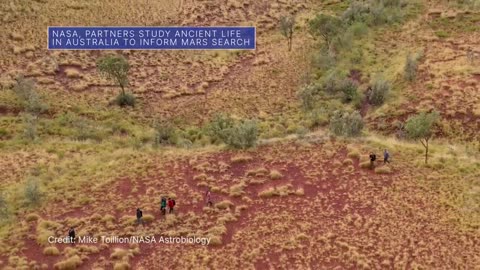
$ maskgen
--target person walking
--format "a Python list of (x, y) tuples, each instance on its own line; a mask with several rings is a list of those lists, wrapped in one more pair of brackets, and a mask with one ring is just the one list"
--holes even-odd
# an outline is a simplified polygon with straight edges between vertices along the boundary
[(369, 156), (370, 160), (370, 169), (374, 169), (375, 164), (374, 163), (376, 159), (376, 154), (372, 152), (371, 152)]
[(210, 208), (213, 204), (211, 196), (211, 189), (209, 188), (206, 193), (206, 198), (207, 204)]
[(164, 216), (166, 213), (166, 211), (167, 201), (165, 197), (162, 197), (161, 199), (160, 210), (161, 208), (161, 212)]
[(169, 213), (173, 213), (174, 209), (174, 207), (176, 203), (174, 199), (168, 198), (168, 201)]
[(137, 208), (136, 212), (137, 224), (137, 225), (141, 223), (143, 226), (143, 219), (142, 221), (143, 213), (140, 208)]
[(387, 149), (385, 149), (384, 152), (384, 164), (389, 163), (390, 163), (390, 159), (389, 161), (390, 155)]
[(76, 239), (75, 231), (74, 227), (71, 227), (68, 232), (68, 236), (69, 240), (70, 243), (75, 244), (75, 237)]

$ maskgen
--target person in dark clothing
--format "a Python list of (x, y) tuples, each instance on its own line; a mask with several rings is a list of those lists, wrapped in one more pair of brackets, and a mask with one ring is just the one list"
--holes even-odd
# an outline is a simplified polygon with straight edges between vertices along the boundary
[(143, 218), (143, 213), (140, 208), (137, 208), (136, 213), (137, 220), (137, 224), (143, 223), (142, 216)]
[(206, 196), (207, 204), (210, 208), (213, 204), (213, 202), (211, 196), (211, 192), (210, 188), (209, 188), (206, 193)]
[(384, 152), (384, 164), (389, 163), (390, 163), (390, 159), (389, 161), (390, 155), (387, 149), (385, 149)]
[(74, 227), (71, 227), (68, 232), (68, 234), (69, 242), (73, 244), (75, 243), (75, 231)]
[(167, 201), (165, 197), (162, 197), (161, 200), (161, 204), (160, 208), (163, 215), (167, 214), (166, 213), (166, 211)]
[(175, 200), (170, 198), (168, 200), (169, 213), (173, 213), (174, 208), (175, 204)]
[(372, 152), (372, 154), (371, 152), (369, 156), (370, 158), (370, 168), (373, 169), (375, 165), (374, 163), (376, 159), (376, 154)]

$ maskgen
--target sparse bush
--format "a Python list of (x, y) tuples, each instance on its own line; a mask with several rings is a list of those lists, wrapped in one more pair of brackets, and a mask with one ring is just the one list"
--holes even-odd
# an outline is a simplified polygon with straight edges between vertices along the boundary
[(342, 15), (342, 19), (346, 22), (348, 23), (361, 22), (366, 22), (368, 21), (369, 13), (369, 4), (367, 3), (362, 2), (358, 1), (352, 1), (349, 6)]
[(402, 19), (403, 16), (402, 11), (403, 4), (399, 1), (395, 0), (373, 0), (368, 2), (358, 1), (352, 1), (346, 11), (343, 13), (342, 18), (345, 22), (351, 24), (355, 22), (362, 22), (366, 23), (370, 25), (379, 25), (396, 22)]
[(347, 103), (353, 101), (357, 96), (358, 95), (357, 90), (357, 85), (353, 80), (349, 79), (344, 79), (344, 80), (340, 82), (339, 89), (342, 91), (343, 95), (342, 100)]
[(207, 132), (208, 134), (213, 140), (225, 142), (228, 138), (229, 134), (229, 130), (234, 126), (234, 121), (230, 116), (223, 114), (217, 114), (209, 124), (207, 128)]
[(417, 67), (417, 59), (413, 56), (410, 54), (408, 54), (406, 58), (406, 62), (404, 68), (404, 75), (405, 79), (411, 82), (415, 80), (416, 79)]
[(313, 109), (315, 105), (316, 100), (316, 96), (318, 92), (318, 88), (313, 85), (308, 85), (304, 87), (299, 91), (298, 95), (302, 103), (302, 106), (304, 110), (308, 111)]
[(91, 140), (99, 141), (98, 142), (102, 140), (101, 136), (97, 130), (93, 127), (92, 127), (88, 121), (88, 120), (82, 118), (78, 118), (72, 123), (76, 130), (76, 133), (74, 134), (74, 138), (81, 141), (92, 139)]
[(114, 103), (121, 107), (128, 106), (134, 107), (136, 103), (136, 97), (129, 93), (119, 93), (116, 98), (115, 97)]
[(312, 129), (317, 127), (326, 125), (327, 124), (329, 120), (326, 112), (322, 109), (315, 109), (313, 110), (307, 114), (307, 123), (308, 127)]
[(369, 93), (369, 103), (373, 105), (378, 106), (382, 105), (384, 103), (389, 92), (391, 87), (389, 82), (381, 77), (377, 77), (379, 78), (374, 79), (371, 89), (371, 93)]
[(2, 194), (4, 193), (0, 193), (0, 219), (3, 219), (7, 217), (8, 215), (8, 205), (4, 195)]
[(234, 148), (244, 149), (252, 147), (255, 145), (258, 138), (258, 126), (256, 121), (252, 120), (245, 120), (240, 123), (229, 129), (229, 134), (227, 140), (224, 142), (228, 145)]
[(26, 200), (29, 205), (34, 205), (34, 206), (39, 204), (41, 200), (41, 193), (38, 182), (36, 180), (30, 179), (32, 180), (27, 181), (24, 191), (25, 198)]
[(349, 32), (350, 30), (354, 37), (360, 37), (366, 35), (368, 32), (368, 27), (365, 23), (361, 22), (354, 22), (349, 28)]
[(346, 136), (351, 137), (360, 135), (364, 125), (363, 120), (361, 116), (358, 111), (351, 112), (351, 113), (336, 110), (333, 114), (330, 121), (330, 131), (334, 134), (338, 136)]
[(16, 79), (16, 83), (13, 88), (13, 90), (17, 97), (20, 101), (26, 112), (34, 115), (38, 115), (44, 112), (48, 109), (47, 105), (43, 103), (40, 97), (35, 88), (33, 80), (24, 78), (25, 77), (21, 76)]
[(37, 131), (38, 117), (34, 115), (29, 114), (25, 114), (23, 118), (24, 124), (24, 135), (23, 133), (24, 138), (30, 140), (30, 141), (34, 141), (37, 137)]
[(333, 68), (336, 64), (336, 60), (333, 54), (331, 53), (327, 50), (321, 50), (319, 53), (314, 55), (313, 61), (312, 61), (314, 66), (321, 69), (326, 70)]
[(176, 143), (176, 132), (175, 127), (171, 124), (167, 122), (161, 121), (163, 122), (157, 122), (155, 125), (155, 132), (154, 143), (157, 145), (172, 145)]
[(330, 70), (326, 75), (322, 77), (322, 86), (325, 92), (326, 92), (330, 94), (334, 94), (342, 90), (341, 88), (344, 86), (346, 78), (340, 71), (336, 70)]

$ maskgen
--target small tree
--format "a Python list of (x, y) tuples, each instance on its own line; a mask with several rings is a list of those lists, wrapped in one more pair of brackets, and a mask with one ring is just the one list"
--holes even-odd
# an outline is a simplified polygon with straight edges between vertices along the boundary
[(287, 39), (288, 45), (288, 50), (291, 51), (292, 45), (293, 33), (294, 31), (295, 21), (294, 17), (290, 16), (282, 16), (280, 19), (280, 29), (283, 36)]
[(428, 162), (429, 141), (430, 141), (433, 135), (433, 129), (435, 125), (439, 119), (439, 115), (438, 112), (434, 112), (428, 113), (423, 112), (414, 116), (413, 116), (408, 119), (405, 125), (405, 129), (407, 137), (413, 140), (419, 141), (424, 146), (425, 150), (425, 164), (429, 163)]
[(128, 85), (128, 78), (129, 64), (127, 60), (122, 56), (115, 56), (111, 55), (102, 58), (97, 61), (97, 68), (102, 75), (108, 79), (112, 80), (120, 86), (121, 90), (120, 94), (116, 100), (119, 105), (122, 106), (128, 105), (133, 106), (134, 104), (134, 99), (132, 95), (126, 93), (125, 89)]
[(309, 29), (311, 34), (315, 36), (321, 36), (325, 43), (327, 48), (330, 48), (330, 45), (334, 37), (339, 33), (342, 28), (342, 21), (337, 17), (324, 14), (318, 14), (314, 19), (309, 22)]

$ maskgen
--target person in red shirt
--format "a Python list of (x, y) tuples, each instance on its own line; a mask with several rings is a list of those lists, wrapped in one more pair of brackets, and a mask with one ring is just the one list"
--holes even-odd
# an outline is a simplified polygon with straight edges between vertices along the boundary
[(170, 198), (168, 198), (168, 201), (169, 213), (172, 213), (174, 209), (175, 204), (175, 200)]

